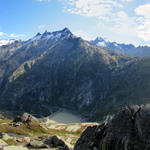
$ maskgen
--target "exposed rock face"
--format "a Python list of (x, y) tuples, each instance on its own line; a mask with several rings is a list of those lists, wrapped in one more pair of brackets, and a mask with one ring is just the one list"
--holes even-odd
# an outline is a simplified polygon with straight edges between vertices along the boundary
[(15, 126), (18, 126), (22, 124), (23, 123), (36, 122), (38, 122), (38, 119), (30, 114), (26, 113), (25, 113), (21, 116), (19, 116), (14, 119), (12, 124)]
[(38, 119), (30, 114), (26, 113), (24, 113), (20, 118), (22, 122), (31, 121), (31, 122), (38, 121)]
[(74, 150), (149, 150), (150, 148), (150, 127), (149, 129), (150, 123), (150, 107), (148, 106), (141, 107), (137, 106), (134, 106), (130, 107), (126, 107), (124, 108), (115, 116), (113, 118), (110, 122), (97, 126), (89, 127), (85, 130), (75, 145)]
[(93, 149), (97, 147), (97, 142), (99, 142), (98, 140), (100, 135), (102, 135), (102, 130), (103, 132), (105, 128), (104, 123), (103, 125), (97, 126), (92, 126), (87, 128), (83, 133), (77, 142), (75, 146), (75, 150), (82, 150), (80, 149), (84, 150)]

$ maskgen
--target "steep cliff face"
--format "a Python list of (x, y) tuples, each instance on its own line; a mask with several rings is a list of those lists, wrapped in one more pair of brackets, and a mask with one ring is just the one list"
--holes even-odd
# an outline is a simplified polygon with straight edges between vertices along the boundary
[[(74, 36), (66, 27), (64, 30), (51, 33), (47, 32), (43, 34), (38, 34), (33, 38), (23, 43), (22, 47), (16, 50), (14, 54), (4, 63), (0, 64), (0, 107), (9, 110), (25, 111), (42, 115), (48, 115), (52, 112), (63, 108), (80, 113), (80, 114), (88, 119), (95, 120), (99, 120), (109, 113), (112, 114), (118, 110), (118, 108), (127, 103), (147, 103), (149, 98), (148, 89), (143, 91), (143, 87), (148, 88), (150, 82), (149, 73), (150, 60), (147, 58), (142, 58), (130, 57), (126, 55), (112, 51), (105, 50), (96, 46), (92, 45), (88, 42)], [(146, 93), (147, 99), (142, 98)]]
[(149, 127), (148, 127), (150, 123), (149, 120), (150, 116), (149, 109), (149, 105), (144, 105), (146, 106), (137, 106), (125, 107), (118, 113), (112, 118), (112, 120), (105, 122), (103, 124), (95, 126), (91, 126), (86, 129), (78, 140), (75, 145), (74, 150), (88, 150), (86, 149), (93, 150), (143, 150), (149, 150), (150, 146), (149, 142), (150, 136), (149, 131)]

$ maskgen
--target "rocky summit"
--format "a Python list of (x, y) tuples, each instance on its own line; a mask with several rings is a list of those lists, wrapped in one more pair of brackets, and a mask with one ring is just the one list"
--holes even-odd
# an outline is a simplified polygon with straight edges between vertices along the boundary
[(149, 150), (150, 148), (150, 127), (149, 129), (150, 121), (150, 105), (145, 105), (147, 106), (129, 106), (124, 108), (109, 121), (105, 122), (100, 125), (89, 127), (85, 130), (75, 145), (74, 150)]

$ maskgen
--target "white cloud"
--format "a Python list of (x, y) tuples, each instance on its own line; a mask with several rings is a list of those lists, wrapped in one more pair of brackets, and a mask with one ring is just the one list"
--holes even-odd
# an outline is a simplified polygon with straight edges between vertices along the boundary
[(23, 34), (12, 34), (14, 33), (10, 34), (2, 32), (0, 32), (0, 36), (4, 36), (6, 38), (18, 38), (25, 37), (25, 35)]
[(45, 27), (47, 26), (42, 24), (37, 27), (40, 29), (47, 28)]
[(103, 18), (114, 13), (113, 10), (113, 8), (121, 8), (124, 6), (116, 0), (106, 0), (108, 1), (104, 0), (65, 0), (69, 5), (67, 9), (67, 11), (68, 11), (73, 14), (76, 14), (84, 16), (90, 16), (94, 17)]
[(150, 41), (150, 4), (144, 4), (146, 5), (142, 5), (136, 8), (135, 11), (138, 16), (139, 14), (139, 18), (137, 20), (139, 24), (138, 29), (137, 27), (138, 32), (138, 36), (144, 40), (145, 41)]
[[(97, 18), (99, 23), (99, 27), (101, 31), (101, 33), (105, 36), (107, 32), (110, 37), (110, 34), (114, 36), (112, 37), (117, 37), (116, 40), (121, 42), (121, 41), (130, 43), (131, 41), (135, 43), (133, 39), (137, 38), (137, 28), (136, 17), (129, 17), (127, 13), (124, 11), (123, 10), (124, 7), (123, 2), (130, 2), (134, 0), (66, 0), (64, 1), (68, 3), (67, 11), (71, 12), (70, 13), (88, 17), (93, 17)], [(82, 37), (87, 37), (87, 38), (84, 39), (88, 39), (88, 38), (87, 34), (83, 33), (84, 32), (79, 32), (79, 35), (82, 35)]]
[(144, 4), (146, 5), (142, 5), (136, 8), (135, 11), (137, 15), (141, 15), (145, 17), (146, 18), (150, 18), (150, 4)]
[(73, 32), (73, 34), (79, 37), (83, 37), (82, 38), (89, 41), (94, 39), (96, 37), (91, 34), (89, 34), (89, 33), (82, 30), (78, 30), (78, 31)]
[(126, 2), (130, 2), (134, 0), (121, 0), (119, 1)]
[(14, 38), (26, 37), (25, 36), (24, 34), (17, 34), (19, 35), (14, 34), (10, 34), (9, 37)]
[(7, 33), (1, 32), (0, 31), (0, 36), (2, 36), (6, 34)]
[[(150, 41), (150, 4), (141, 5), (135, 9), (135, 14), (132, 12), (130, 16), (125, 12), (127, 8), (124, 7), (127, 7), (125, 3), (133, 2), (135, 0), (57, 0), (63, 2), (64, 2), (64, 7), (67, 12), (78, 15), (82, 16), (91, 17), (95, 17), (98, 21), (102, 34), (106, 35), (105, 32), (110, 33), (109, 36), (111, 35), (115, 38), (116, 36), (120, 41), (122, 40), (123, 42), (126, 41), (129, 43), (130, 41), (135, 43), (135, 39), (138, 40), (142, 39), (145, 41)], [(78, 35), (88, 40), (91, 39), (92, 36), (80, 30), (80, 31), (75, 32), (77, 36)], [(45, 25), (41, 25), (40, 24), (39, 29), (45, 28)], [(36, 0), (40, 2), (47, 1), (51, 1), (49, 0)]]
[(114, 22), (115, 22), (113, 26), (107, 28), (107, 26), (105, 30), (109, 30), (109, 31), (112, 35), (112, 37), (116, 37), (119, 39), (115, 39), (119, 42), (133, 43), (136, 44), (135, 41), (135, 40), (137, 37), (137, 28), (138, 26), (136, 22), (136, 17), (129, 17), (124, 11), (120, 11), (116, 13), (116, 18), (114, 18)]

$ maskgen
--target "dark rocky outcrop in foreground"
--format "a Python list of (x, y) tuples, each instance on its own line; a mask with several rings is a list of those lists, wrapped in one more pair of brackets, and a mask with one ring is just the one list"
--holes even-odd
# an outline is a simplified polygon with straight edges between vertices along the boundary
[(56, 136), (54, 136), (56, 135), (52, 136), (48, 139), (45, 141), (45, 145), (46, 143), (49, 147), (54, 148), (58, 148), (60, 150), (69, 150), (69, 148), (65, 143), (65, 142), (60, 139)]
[(147, 106), (136, 106), (126, 107), (124, 108), (108, 122), (106, 122), (98, 126), (88, 127), (83, 133), (75, 145), (74, 150), (150, 150), (150, 105), (145, 105)]
[(70, 149), (64, 141), (56, 136), (57, 135), (52, 135), (54, 136), (46, 137), (47, 138), (39, 141), (40, 140), (35, 140), (29, 141), (31, 142), (27, 145), (28, 147), (29, 148), (36, 148), (34, 149), (49, 148), (54, 149), (54, 148), (58, 150), (70, 150)]

